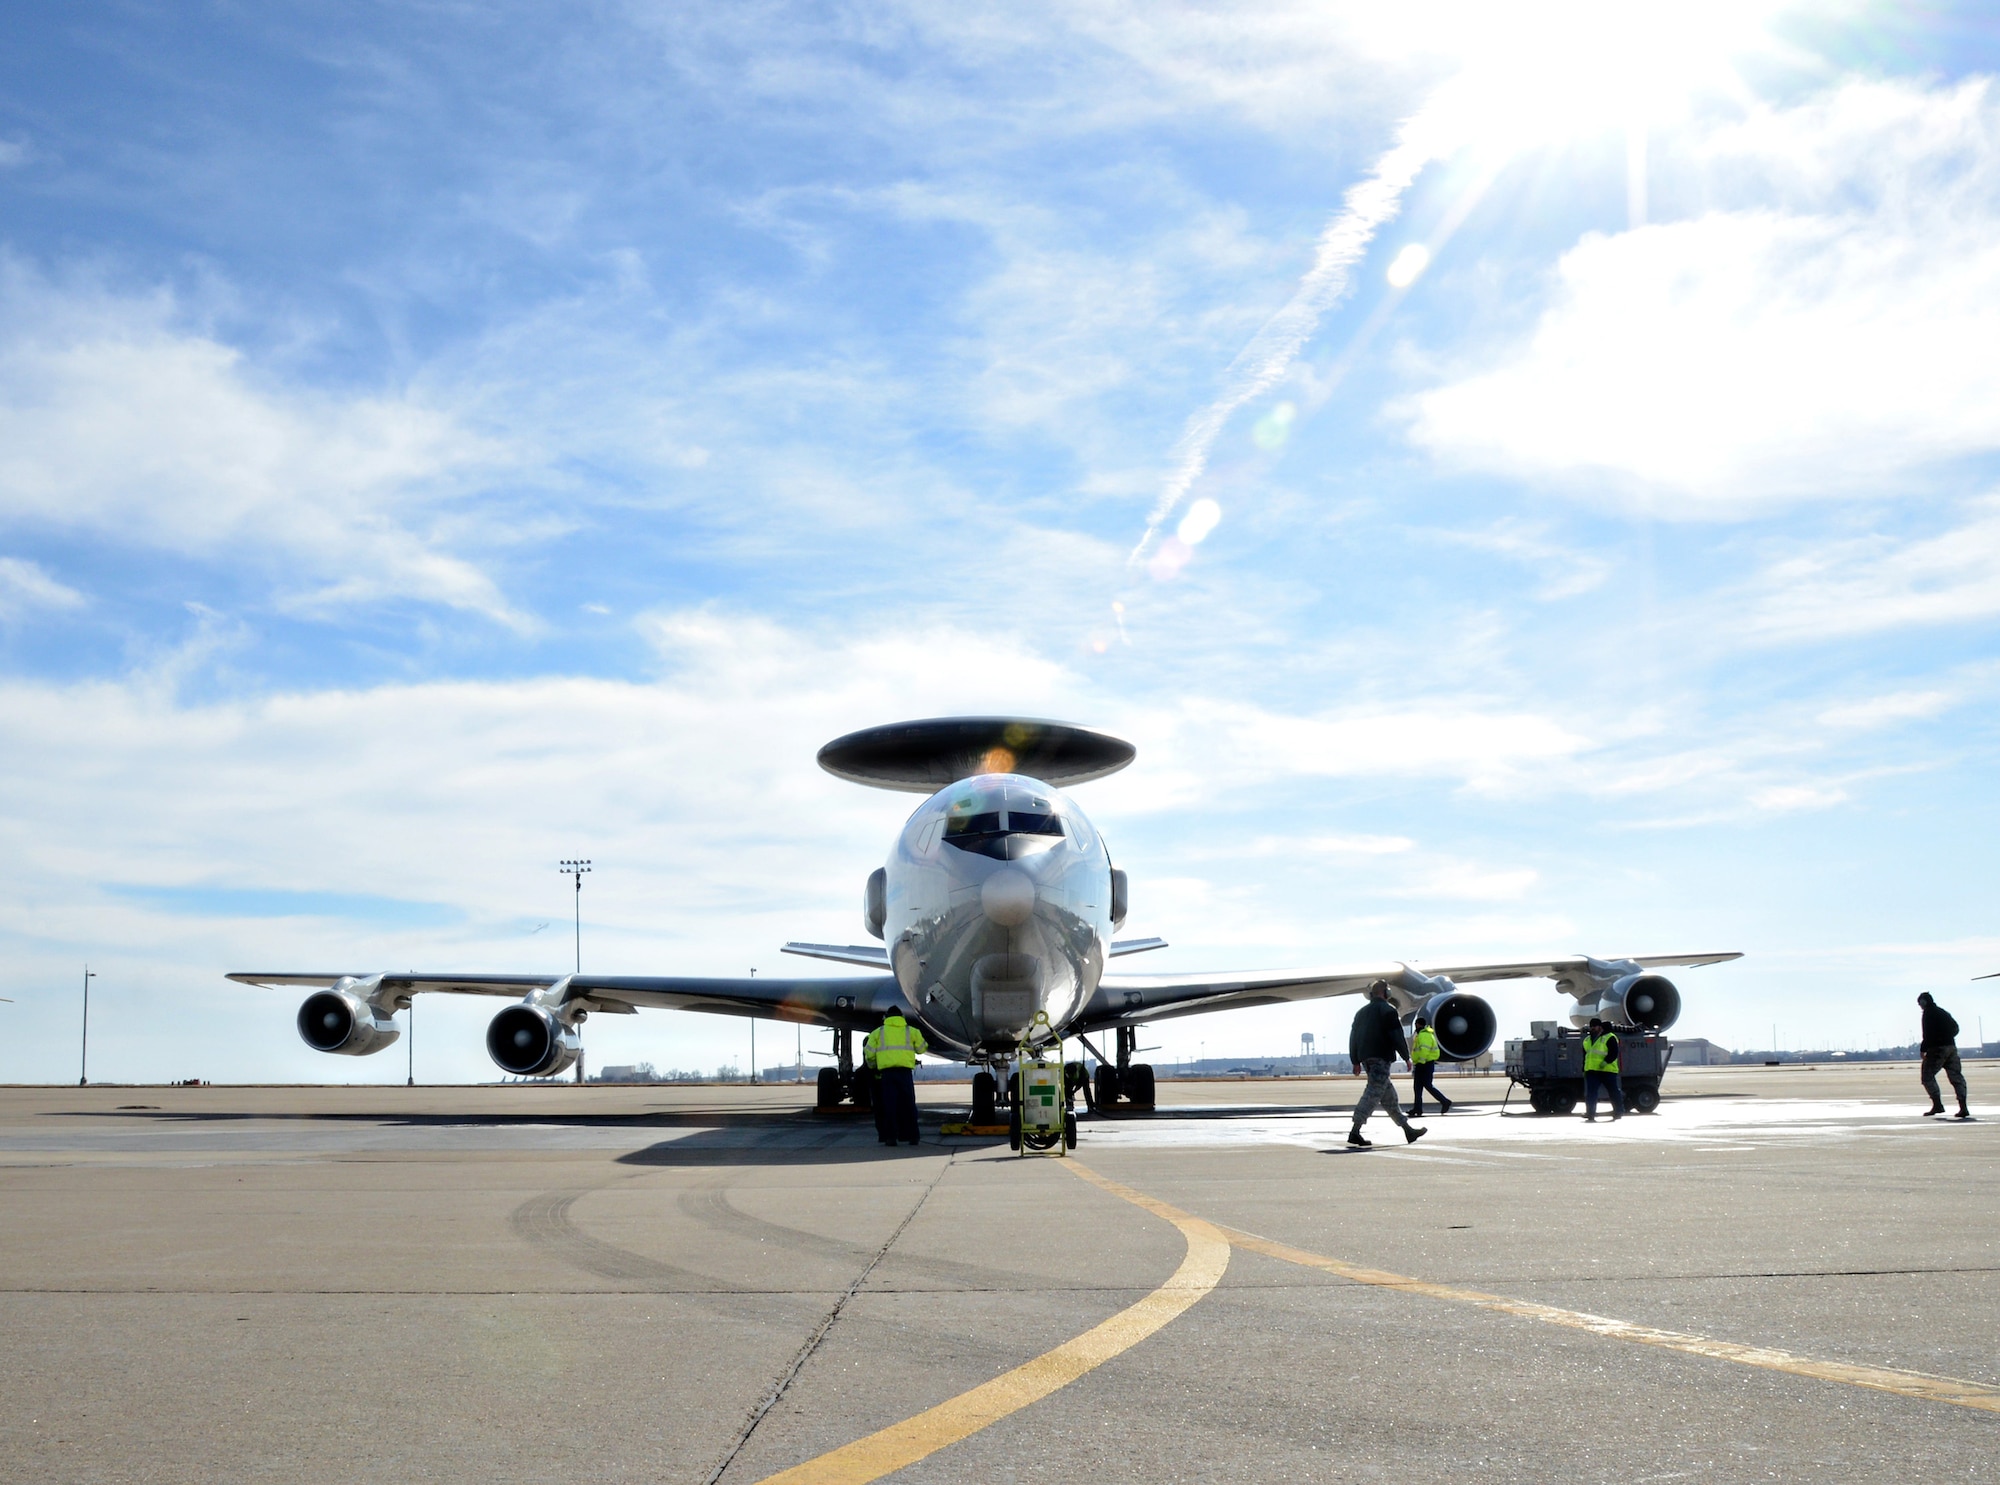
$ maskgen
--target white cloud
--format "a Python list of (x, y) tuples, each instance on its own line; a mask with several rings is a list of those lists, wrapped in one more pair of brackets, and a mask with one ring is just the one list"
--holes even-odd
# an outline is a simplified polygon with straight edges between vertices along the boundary
[(13, 620), (32, 610), (70, 610), (83, 606), (86, 601), (82, 594), (52, 578), (35, 562), (17, 558), (0, 558), (0, 620)]
[(1829, 708), (1820, 712), (1816, 718), (1822, 725), (1841, 729), (1866, 730), (1936, 715), (1952, 706), (1958, 698), (1953, 692), (1940, 690), (1900, 692)]
[(1984, 81), (1948, 89), (1856, 82), (1805, 108), (1757, 111), (1746, 123), (1695, 138), (1693, 150), (1708, 167), (1711, 198), (1755, 202), (1613, 236), (1590, 234), (1561, 259), (1552, 302), (1527, 337), (1482, 368), (1413, 398), (1405, 408), (1413, 437), (1444, 460), (1532, 477), (1590, 483), (1653, 499), (1661, 513), (1724, 513), (1757, 501), (1869, 492), (1947, 459), (2000, 448), (2000, 182), (2000, 114)]
[(2000, 496), (1971, 503), (1972, 518), (1942, 534), (1906, 541), (1880, 535), (1839, 541), (1776, 563), (1760, 577), (1746, 632), (1753, 638), (1782, 641), (1813, 641), (1909, 626), (1968, 622), (2000, 614)]
[(1778, 812), (1825, 809), (1847, 801), (1849, 795), (1839, 787), (1807, 785), (1770, 786), (1756, 791), (1750, 796), (1750, 803), (1759, 810)]
[(0, 139), (0, 169), (11, 169), (25, 164), (31, 157), (32, 152), (27, 142), (23, 140)]
[(311, 611), (388, 598), (466, 608), (515, 625), (523, 622), (480, 568), (447, 550), (437, 531), (458, 519), (452, 503), (508, 458), (501, 446), (462, 427), (443, 411), (401, 395), (315, 395), (278, 386), (227, 345), (178, 323), (172, 302), (56, 288), (13, 263), (0, 261), (0, 523), (89, 533), (96, 538), (249, 565), (270, 571), (285, 603)]

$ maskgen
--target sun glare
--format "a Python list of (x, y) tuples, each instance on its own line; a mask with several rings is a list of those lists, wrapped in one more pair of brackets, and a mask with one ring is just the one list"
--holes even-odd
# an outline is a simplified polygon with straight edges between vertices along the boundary
[(1432, 101), (1433, 124), (1462, 143), (1478, 142), (1515, 150), (1613, 126), (1633, 127), (1674, 120), (1703, 90), (1733, 86), (1735, 61), (1773, 45), (1769, 23), (1794, 0), (1626, 0), (1544, 0), (1521, 6), (1450, 5), (1440, 23), (1459, 39), (1451, 49), (1464, 59), (1462, 70)]

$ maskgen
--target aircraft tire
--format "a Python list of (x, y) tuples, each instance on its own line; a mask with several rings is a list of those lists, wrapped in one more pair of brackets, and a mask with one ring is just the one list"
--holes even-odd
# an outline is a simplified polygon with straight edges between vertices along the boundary
[(816, 1102), (819, 1109), (829, 1109), (837, 1107), (842, 1101), (839, 1073), (837, 1069), (829, 1067), (819, 1069), (817, 1077)]
[(1149, 1064), (1135, 1064), (1129, 1068), (1127, 1076), (1127, 1094), (1129, 1101), (1134, 1107), (1150, 1110), (1155, 1106), (1156, 1088), (1154, 1068)]
[(1109, 1110), (1118, 1103), (1121, 1091), (1119, 1074), (1115, 1067), (1100, 1063), (1096, 1069), (1095, 1084), (1095, 1101), (1100, 1111)]
[(974, 1074), (972, 1081), (972, 1105), (970, 1122), (976, 1125), (990, 1125), (996, 1119), (997, 1097), (997, 1081), (990, 1071), (982, 1069)]

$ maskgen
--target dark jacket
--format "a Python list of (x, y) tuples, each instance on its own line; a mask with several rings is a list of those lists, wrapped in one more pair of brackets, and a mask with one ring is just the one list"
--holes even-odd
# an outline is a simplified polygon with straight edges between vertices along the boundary
[(1954, 1046), (1960, 1029), (1954, 1018), (1939, 1006), (1933, 1004), (1922, 1007), (1921, 1036), (1921, 1050), (1941, 1049)]
[(1362, 1006), (1353, 1019), (1350, 1035), (1349, 1054), (1351, 1063), (1356, 1067), (1368, 1060), (1408, 1059), (1409, 1052), (1400, 1017), (1389, 1001), (1371, 999)]

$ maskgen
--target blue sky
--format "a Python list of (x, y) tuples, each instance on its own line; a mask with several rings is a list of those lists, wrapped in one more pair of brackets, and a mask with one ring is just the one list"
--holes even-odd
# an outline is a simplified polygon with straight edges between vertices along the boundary
[[(31, 6), (0, 57), (0, 927), (0, 1079), (72, 1077), (81, 965), (93, 966), (93, 1071), (102, 1078), (401, 1079), (402, 1053), (335, 1064), (297, 1043), (289, 998), (223, 984), (229, 968), (557, 968), (569, 953), (563, 856), (587, 855), (586, 965), (638, 973), (780, 971), (782, 940), (857, 938), (859, 893), (908, 804), (821, 776), (813, 749), (854, 726), (965, 709), (1063, 716), (1132, 737), (1139, 764), (1078, 794), (1135, 880), (1131, 931), (1169, 938), (1159, 969), (1744, 949), (1743, 964), (1687, 974), (1684, 1030), (1740, 1046), (1906, 1040), (1917, 988), (2000, 1032), (1992, 901), (2000, 561), (2000, 29), (1976, 7), (1545, 4), (756, 7)], [(591, 1026), (592, 1059), (708, 1067), (748, 1055), (739, 1023), (657, 1014)], [(1159, 1056), (1274, 1054), (1345, 1026), (1341, 1002), (1163, 1026)], [(482, 1004), (425, 1005), (419, 1076), (483, 1079)], [(1562, 1004), (1532, 983), (1498, 993), (1504, 1035)]]

